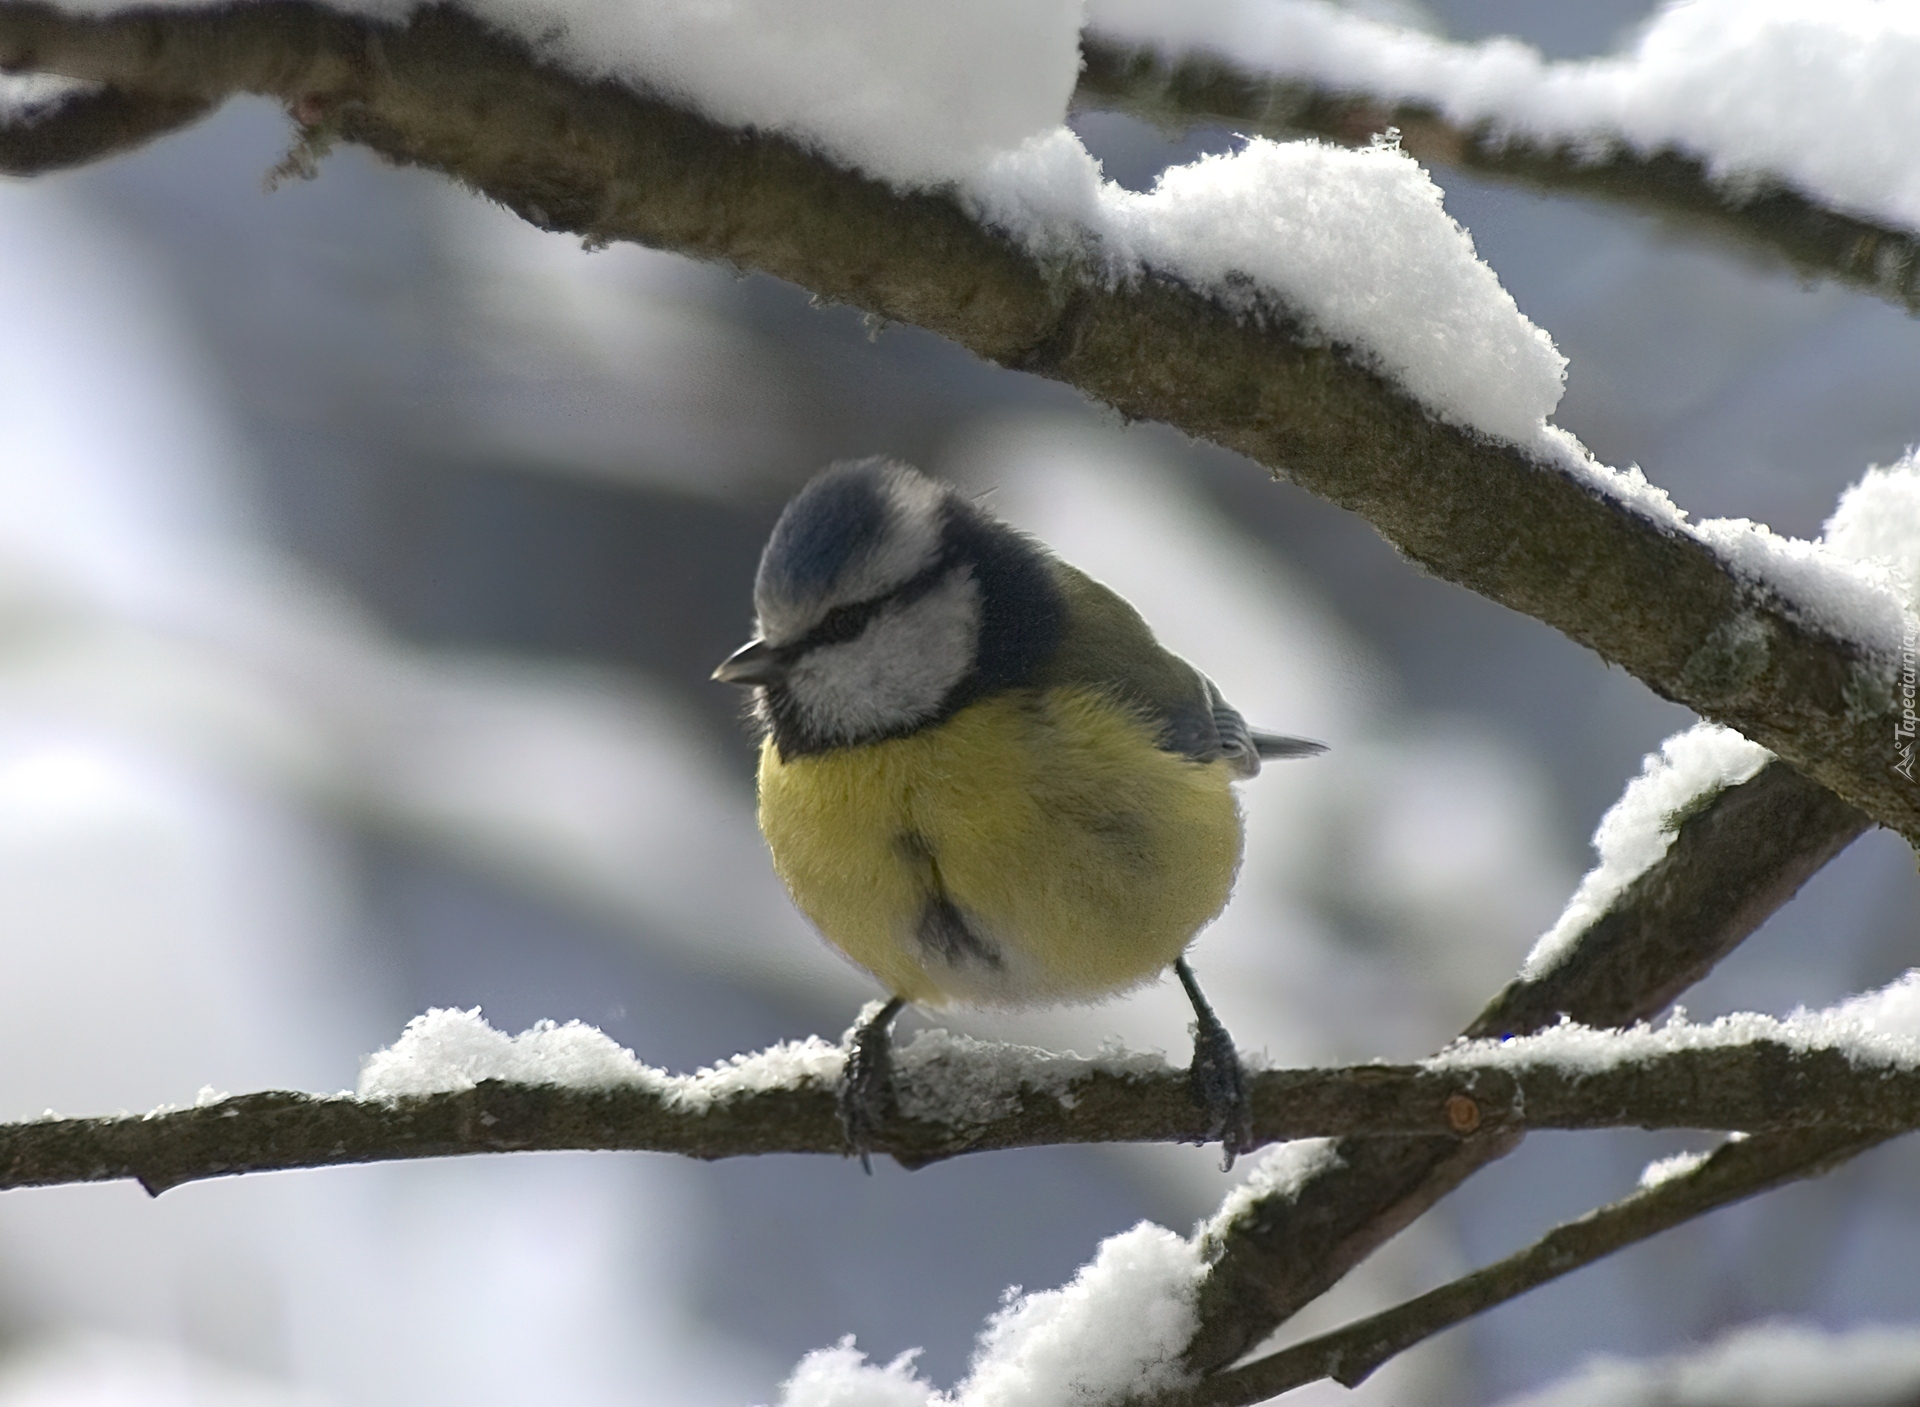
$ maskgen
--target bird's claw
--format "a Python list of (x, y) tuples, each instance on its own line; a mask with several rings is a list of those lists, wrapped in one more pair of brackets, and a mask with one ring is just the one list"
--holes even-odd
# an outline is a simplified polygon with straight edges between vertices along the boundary
[(892, 1074), (891, 1023), (904, 1003), (896, 998), (864, 1018), (849, 1034), (845, 1062), (837, 1094), (837, 1112), (842, 1128), (847, 1152), (858, 1157), (864, 1170), (871, 1175), (870, 1156), (881, 1129), (895, 1116), (897, 1106)]
[(1237, 1157), (1253, 1147), (1251, 1091), (1247, 1073), (1225, 1028), (1217, 1021), (1200, 1020), (1194, 1025), (1194, 1054), (1189, 1073), (1189, 1095), (1193, 1102), (1207, 1112), (1208, 1122), (1205, 1141), (1220, 1139), (1223, 1153), (1222, 1171), (1230, 1170)]
[(1223, 1151), (1222, 1171), (1230, 1170), (1238, 1156), (1253, 1149), (1251, 1088), (1248, 1076), (1230, 1036), (1202, 994), (1190, 967), (1183, 956), (1173, 966), (1194, 1010), (1194, 1051), (1189, 1073), (1189, 1094), (1193, 1102), (1207, 1112), (1210, 1121), (1202, 1142), (1219, 1138)]

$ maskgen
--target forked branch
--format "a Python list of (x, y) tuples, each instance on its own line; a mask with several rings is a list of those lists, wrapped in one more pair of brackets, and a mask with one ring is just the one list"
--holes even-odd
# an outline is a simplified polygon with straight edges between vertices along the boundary
[(1533, 1245), (1505, 1259), (1381, 1313), (1205, 1379), (1187, 1389), (1142, 1400), (1139, 1407), (1245, 1407), (1325, 1377), (1353, 1388), (1393, 1357), (1443, 1330), (1631, 1245), (1722, 1207), (1796, 1180), (1819, 1176), (1885, 1140), (1887, 1134), (1814, 1131), (1728, 1142), (1694, 1168), (1554, 1229)]
[(1164, 273), (1111, 282), (1094, 262), (1046, 261), (975, 217), (955, 192), (906, 193), (850, 173), (780, 137), (732, 131), (644, 94), (567, 75), (457, 8), (421, 7), (400, 27), (359, 20), (302, 0), (79, 17), (35, 0), (0, 0), (0, 66), (77, 77), (136, 91), (217, 99), (241, 90), (277, 96), (327, 137), (363, 143), (396, 161), (445, 171), (543, 226), (600, 240), (627, 239), (772, 273), (885, 318), (932, 328), (993, 361), (1072, 384), (1130, 417), (1159, 420), (1237, 451), (1366, 518), (1404, 553), (1438, 574), (1551, 624), (1666, 695), (1745, 733), (1879, 821), (1920, 839), (1920, 791), (1890, 770), (1891, 664), (1864, 645), (1827, 634), (1784, 599), (1749, 583), (1703, 541), (1658, 522), (1588, 477), (1435, 417), (1349, 351), (1326, 345), (1282, 306), (1255, 320), (1223, 307)]
[[(1540, 1030), (1565, 1016), (1600, 1027), (1650, 1019), (1733, 949), (1868, 826), (1865, 816), (1776, 761), (1743, 784), (1724, 790), (1680, 823), (1668, 852), (1628, 887), (1577, 939), (1563, 960), (1532, 981), (1517, 981), (1500, 994), (1463, 1034), (1491, 1038)], [(1233, 1363), (1474, 1172), (1516, 1148), (1521, 1134), (1509, 1129), (1465, 1141), (1436, 1138), (1345, 1140), (1328, 1167), (1285, 1196), (1256, 1201), (1218, 1234), (1201, 1299), (1201, 1324), (1186, 1360), (1198, 1372)]]

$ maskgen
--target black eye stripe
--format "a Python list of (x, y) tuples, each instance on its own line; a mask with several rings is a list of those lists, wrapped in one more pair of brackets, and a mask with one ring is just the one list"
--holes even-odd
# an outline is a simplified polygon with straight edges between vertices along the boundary
[(845, 642), (857, 637), (892, 597), (883, 597), (834, 608), (797, 644), (803, 650), (825, 645)]
[(882, 596), (837, 607), (828, 612), (805, 636), (782, 649), (782, 653), (796, 658), (815, 648), (845, 642), (857, 638), (885, 607), (896, 604), (907, 605), (925, 596), (946, 578), (956, 564), (956, 555), (951, 550), (944, 552), (922, 571)]

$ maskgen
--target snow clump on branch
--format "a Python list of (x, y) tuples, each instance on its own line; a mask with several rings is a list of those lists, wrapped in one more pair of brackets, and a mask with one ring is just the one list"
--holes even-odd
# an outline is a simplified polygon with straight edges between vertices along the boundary
[(1161, 0), (1091, 0), (1089, 25), (1110, 38), (1154, 47), (1173, 60), (1199, 48), (1268, 74), (1381, 102), (1429, 107), (1455, 125), (1604, 157), (1617, 145), (1647, 156), (1673, 149), (1699, 158), (1712, 176), (1728, 181), (1783, 180), (1825, 203), (1920, 230), (1920, 170), (1911, 159), (1913, 132), (1920, 127), (1920, 8), (1871, 0), (1700, 0), (1661, 7), (1620, 55), (1556, 63), (1511, 37), (1464, 45), (1371, 19), (1320, 0), (1228, 0), (1206, 5), (1180, 5)]
[[(1062, 121), (1079, 69), (1080, 4), (1073, 0), (816, 0), (805, 5), (775, 0), (457, 0), (461, 9), (528, 44), (538, 58), (593, 81), (607, 81), (651, 93), (731, 128), (781, 134), (857, 171), (908, 189), (937, 186)], [(185, 10), (213, 8), (221, 0), (163, 0), (135, 5), (123, 0), (57, 0), (60, 9), (89, 17), (135, 9)], [(425, 0), (326, 0), (340, 13), (404, 25)]]
[(1146, 1222), (1102, 1242), (1094, 1259), (1064, 1288), (1022, 1295), (1013, 1289), (981, 1335), (968, 1375), (950, 1394), (936, 1389), (915, 1371), (911, 1352), (882, 1365), (869, 1363), (849, 1336), (834, 1347), (807, 1354), (784, 1386), (778, 1407), (1049, 1407), (1062, 1402), (1101, 1402), (1172, 1388), (1185, 1380), (1179, 1357), (1197, 1326), (1197, 1290), (1205, 1268), (1193, 1242)]
[(1553, 927), (1538, 940), (1519, 970), (1522, 980), (1536, 981), (1568, 957), (1582, 934), (1601, 918), (1636, 879), (1660, 861), (1671, 847), (1681, 820), (1721, 791), (1751, 779), (1772, 756), (1765, 748), (1718, 724), (1701, 723), (1667, 739), (1657, 752), (1645, 755), (1641, 771), (1602, 818), (1592, 840), (1599, 861), (1584, 877)]
[[(1751, 581), (1787, 598), (1796, 613), (1829, 630), (1887, 648), (1913, 631), (1920, 608), (1920, 451), (1911, 451), (1894, 465), (1872, 468), (1842, 496), (1818, 543), (1782, 538), (1747, 520), (1710, 520), (1693, 529)], [(1627, 887), (1668, 853), (1680, 821), (1724, 789), (1748, 781), (1772, 756), (1765, 749), (1718, 725), (1703, 722), (1666, 740), (1601, 821), (1592, 840), (1599, 862), (1586, 874), (1553, 927), (1538, 940), (1519, 972), (1523, 980), (1537, 980), (1568, 956), (1580, 934), (1605, 914)]]
[(1920, 451), (1911, 450), (1893, 466), (1874, 467), (1842, 495), (1832, 517), (1825, 523), (1822, 541), (1835, 552), (1852, 561), (1878, 563), (1892, 577), (1909, 610), (1920, 613)]
[(1566, 362), (1545, 332), (1530, 322), (1474, 248), (1471, 236), (1444, 210), (1442, 193), (1424, 169), (1389, 140), (1356, 151), (1312, 140), (1283, 143), (1253, 138), (1232, 154), (1211, 156), (1165, 171), (1150, 192), (1135, 193), (1107, 180), (1073, 134), (1063, 128), (1000, 158), (961, 189), (983, 218), (1010, 231), (1044, 256), (1069, 252), (1086, 235), (1111, 281), (1159, 273), (1196, 288), (1239, 314), (1303, 317), (1308, 335), (1347, 346), (1443, 419), (1525, 446), (1538, 444), (1563, 391)]
[(410, 1020), (398, 1041), (365, 1059), (356, 1093), (361, 1099), (389, 1101), (467, 1090), (486, 1080), (581, 1089), (644, 1088), (682, 1107), (703, 1109), (732, 1097), (812, 1083), (828, 1086), (839, 1077), (844, 1059), (842, 1050), (815, 1037), (736, 1057), (690, 1076), (676, 1076), (643, 1063), (599, 1029), (579, 1021), (541, 1021), (516, 1037), (493, 1028), (476, 1008), (467, 1010), (436, 1008)]
[(356, 1093), (363, 1099), (391, 1100), (468, 1089), (487, 1079), (526, 1084), (597, 1088), (651, 1084), (657, 1074), (597, 1029), (574, 1020), (562, 1025), (543, 1020), (517, 1037), (497, 1030), (485, 1021), (477, 1007), (467, 1010), (437, 1008), (411, 1019), (398, 1041), (365, 1059)]
[(1761, 1043), (1775, 1044), (1803, 1054), (1832, 1049), (1857, 1068), (1920, 1068), (1920, 969), (1913, 969), (1888, 985), (1818, 1010), (1797, 1009), (1785, 1018), (1751, 1012), (1734, 1013), (1707, 1023), (1692, 1023), (1680, 1007), (1659, 1027), (1644, 1022), (1627, 1029), (1600, 1029), (1569, 1021), (1527, 1035), (1481, 1040), (1460, 1040), (1423, 1064), (1437, 1071), (1552, 1066), (1568, 1073), (1591, 1074), (1688, 1050), (1726, 1049)]
[[(846, 1048), (814, 1037), (732, 1057), (686, 1076), (649, 1066), (597, 1028), (576, 1020), (560, 1023), (544, 1019), (515, 1037), (490, 1026), (478, 1009), (433, 1009), (411, 1020), (397, 1041), (365, 1059), (356, 1094), (361, 1099), (387, 1101), (466, 1091), (484, 1081), (590, 1090), (639, 1087), (656, 1095), (669, 1106), (698, 1113), (733, 1099), (783, 1090), (833, 1087), (842, 1073)], [(1071, 1108), (1074, 1083), (1096, 1073), (1149, 1078), (1170, 1073), (1164, 1056), (1108, 1048), (1090, 1059), (1028, 1047), (982, 1042), (936, 1028), (920, 1032), (895, 1052), (895, 1077), (903, 1115), (959, 1127), (984, 1124), (1017, 1112), (1023, 1094), (1038, 1093)]]

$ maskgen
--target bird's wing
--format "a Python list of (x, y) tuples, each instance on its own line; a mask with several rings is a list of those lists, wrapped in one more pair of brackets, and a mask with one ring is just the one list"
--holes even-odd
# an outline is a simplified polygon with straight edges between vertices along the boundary
[(1322, 750), (1318, 744), (1252, 732), (1210, 679), (1158, 643), (1137, 611), (1115, 592), (1067, 564), (1056, 562), (1056, 572), (1069, 615), (1061, 646), (1034, 682), (1043, 685), (1088, 685), (1105, 690), (1135, 706), (1162, 726), (1162, 748), (1202, 761), (1224, 760), (1243, 778), (1257, 773), (1263, 756), (1304, 756)]

